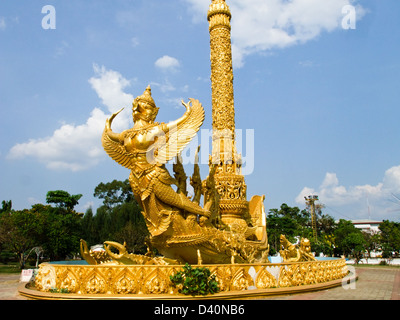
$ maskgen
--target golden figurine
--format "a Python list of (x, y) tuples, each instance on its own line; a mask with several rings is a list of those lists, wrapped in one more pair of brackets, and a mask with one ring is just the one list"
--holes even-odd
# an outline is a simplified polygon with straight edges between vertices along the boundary
[[(151, 95), (151, 88), (147, 87), (143, 94), (134, 100), (132, 107), (134, 127), (119, 133), (112, 132), (111, 123), (120, 111), (115, 113), (107, 120), (102, 139), (103, 147), (110, 157), (123, 166), (131, 170), (129, 181), (136, 199), (143, 209), (143, 214), (151, 236), (150, 242), (165, 258), (159, 263), (198, 263), (200, 258), (203, 263), (221, 263), (231, 261), (234, 256), (238, 263), (267, 258), (261, 253), (267, 246), (265, 237), (260, 241), (254, 241), (256, 227), (251, 226), (240, 230), (223, 231), (216, 228), (210, 221), (211, 214), (209, 209), (213, 208), (214, 216), (216, 197), (210, 196), (210, 190), (206, 189), (207, 181), (201, 182), (198, 167), (198, 149), (196, 154), (195, 171), (190, 183), (196, 186), (195, 195), (192, 200), (188, 198), (185, 186), (187, 177), (179, 160), (179, 154), (197, 133), (204, 120), (204, 110), (199, 101), (192, 99), (187, 103), (182, 102), (187, 109), (182, 117), (167, 124), (155, 122), (158, 110)], [(157, 260), (142, 259), (125, 251), (124, 246), (113, 242), (106, 242), (106, 250), (111, 260), (124, 264), (134, 264), (140, 261), (147, 263), (157, 263)], [(167, 170), (164, 164), (177, 156), (177, 162), (174, 166), (175, 180)], [(119, 255), (111, 254), (110, 245), (120, 251)], [(202, 194), (205, 198), (204, 209), (199, 205)], [(173, 190), (172, 185), (178, 185), (178, 191)], [(88, 253), (84, 252), (85, 256), (90, 257)], [(93, 265), (93, 256), (90, 261)]]
[(286, 235), (280, 235), (280, 244), (282, 248), (279, 252), (284, 262), (295, 262), (312, 261), (316, 261), (316, 259), (311, 252), (311, 248), (310, 241), (306, 238), (301, 238), (299, 245), (293, 244), (287, 240)]
[(116, 162), (131, 170), (129, 180), (136, 199), (143, 209), (147, 225), (152, 236), (160, 235), (167, 230), (174, 212), (183, 211), (209, 217), (210, 213), (188, 199), (185, 194), (175, 192), (170, 185), (176, 184), (176, 180), (170, 176), (165, 167), (165, 163), (178, 155), (196, 134), (204, 120), (204, 109), (198, 101), (193, 99), (187, 104), (183, 103), (186, 108), (185, 114), (177, 120), (167, 124), (154, 122), (158, 112), (157, 108), (151, 95), (150, 85), (142, 95), (136, 98), (132, 104), (134, 127), (121, 133), (114, 133), (111, 129), (111, 123), (119, 112), (115, 113), (107, 120), (102, 139), (104, 149)]

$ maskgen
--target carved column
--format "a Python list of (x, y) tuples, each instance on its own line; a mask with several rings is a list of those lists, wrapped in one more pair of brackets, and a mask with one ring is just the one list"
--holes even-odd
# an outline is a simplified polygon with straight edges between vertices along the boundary
[(219, 205), (221, 220), (226, 224), (231, 225), (234, 223), (245, 226), (248, 226), (243, 219), (248, 212), (248, 203), (246, 199), (246, 186), (243, 175), (241, 173), (241, 159), (236, 150), (235, 135), (235, 117), (233, 83), (232, 53), (231, 44), (231, 24), (230, 26), (231, 15), (229, 7), (224, 0), (212, 0), (208, 13), (211, 53), (210, 57), (211, 65), (213, 140), (211, 161), (217, 165), (215, 177), (216, 188), (220, 197)]

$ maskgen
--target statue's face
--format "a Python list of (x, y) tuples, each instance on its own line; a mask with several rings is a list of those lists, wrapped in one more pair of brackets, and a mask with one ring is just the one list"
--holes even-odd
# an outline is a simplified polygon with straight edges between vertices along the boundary
[(155, 119), (158, 113), (158, 108), (155, 107), (148, 103), (141, 101), (137, 101), (139, 102), (134, 103), (133, 112), (133, 120), (136, 121), (139, 119), (141, 119), (147, 122), (154, 122)]
[(306, 240), (302, 240), (301, 243), (301, 245), (306, 252), (310, 252), (311, 250), (311, 245), (309, 240), (307, 238)]

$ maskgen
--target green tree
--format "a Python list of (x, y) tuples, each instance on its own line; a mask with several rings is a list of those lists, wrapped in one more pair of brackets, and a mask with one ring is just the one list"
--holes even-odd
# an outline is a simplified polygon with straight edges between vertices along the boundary
[(381, 237), (379, 233), (363, 232), (362, 233), (364, 238), (365, 244), (365, 249), (367, 252), (369, 257), (371, 256), (371, 252), (379, 249), (380, 247), (380, 239)]
[(318, 236), (331, 235), (333, 234), (336, 228), (336, 224), (334, 219), (332, 216), (325, 214), (321, 214), (317, 219), (317, 232)]
[(40, 219), (39, 234), (39, 241), (41, 246), (44, 250), (46, 255), (52, 260), (65, 260), (68, 256), (75, 255), (79, 250), (79, 242), (81, 234), (81, 215), (74, 211), (63, 207), (54, 207), (47, 205), (38, 204), (33, 206), (31, 210), (37, 213)]
[(400, 252), (400, 224), (392, 221), (385, 220), (380, 224), (379, 228), (381, 232), (380, 237), (380, 242), (382, 249), (382, 256), (385, 258), (391, 258), (393, 252)]
[(46, 198), (47, 202), (57, 206), (37, 204), (33, 205), (31, 209), (26, 209), (19, 211), (15, 211), (11, 209), (11, 201), (3, 201), (0, 213), (0, 249), (9, 251), (17, 255), (22, 269), (24, 267), (29, 254), (34, 247), (42, 247), (49, 258), (53, 260), (65, 259), (65, 257), (75, 254), (79, 251), (79, 242), (82, 230), (81, 217), (74, 209), (82, 195), (70, 195), (67, 191), (58, 190), (48, 192)]
[(339, 222), (335, 231), (335, 245), (340, 254), (346, 255), (350, 255), (354, 257), (358, 260), (362, 258), (362, 253), (364, 252), (366, 243), (363, 236), (361, 231), (354, 226), (351, 221), (341, 219)]
[(94, 244), (92, 243), (97, 243), (96, 232), (94, 221), (93, 211), (92, 207), (89, 207), (86, 211), (81, 221), (81, 238), (86, 240), (89, 243)]
[(98, 208), (95, 215), (91, 212), (86, 212), (82, 220), (83, 237), (89, 244), (97, 244), (102, 243), (107, 240), (111, 240), (123, 243), (125, 241), (129, 252), (146, 253), (146, 248), (145, 241), (149, 234), (142, 214), (142, 210), (136, 201), (130, 186), (128, 179), (124, 181), (113, 180), (111, 183), (100, 183), (95, 189), (94, 196), (103, 199), (103, 205)]
[[(334, 218), (326, 214), (322, 214), (321, 209), (319, 211), (319, 215), (316, 220), (317, 228), (317, 240), (310, 234), (310, 239), (312, 251), (318, 253), (322, 252), (327, 255), (331, 255), (334, 254), (334, 233), (336, 228), (336, 224)], [(311, 224), (309, 230), (311, 230)]]
[(34, 247), (39, 245), (39, 240), (40, 224), (38, 215), (34, 212), (26, 209), (21, 211), (13, 211), (8, 214), (3, 214), (0, 218), (0, 242), (4, 248), (13, 253), (17, 256), (21, 269), (25, 268), (26, 261), (28, 257), (28, 252)]
[(294, 242), (296, 237), (309, 237), (310, 231), (306, 228), (309, 224), (309, 213), (305, 210), (300, 211), (299, 207), (290, 207), (285, 203), (281, 205), (280, 209), (270, 209), (267, 218), (267, 230), (269, 242), (272, 254), (280, 250), (280, 235), (285, 235), (289, 241)]
[(129, 221), (124, 225), (125, 226), (116, 232), (115, 232), (113, 236), (115, 241), (122, 243), (126, 242), (126, 247), (128, 251), (133, 253), (139, 254), (143, 254), (147, 253), (146, 239), (148, 238), (149, 234), (148, 230), (144, 224), (135, 224), (131, 221)]
[(0, 210), (0, 216), (3, 213), (10, 213), (12, 209), (12, 202), (11, 200), (7, 201), (3, 200), (2, 203), (2, 208)]
[(133, 194), (128, 179), (124, 180), (125, 181), (114, 180), (108, 183), (101, 183), (96, 187), (94, 192), (94, 196), (100, 199), (103, 199), (103, 205), (104, 205), (110, 208), (123, 203), (130, 202), (133, 200)]
[(57, 190), (55, 191), (49, 191), (46, 196), (46, 202), (49, 204), (56, 204), (58, 207), (68, 209), (66, 210), (72, 211), (77, 204), (78, 204), (80, 199), (82, 196), (82, 194), (75, 195), (71, 195), (66, 191), (61, 190)]

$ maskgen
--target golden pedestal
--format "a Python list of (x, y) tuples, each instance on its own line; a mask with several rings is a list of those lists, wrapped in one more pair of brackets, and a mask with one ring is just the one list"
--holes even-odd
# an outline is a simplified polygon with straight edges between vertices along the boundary
[(290, 263), (209, 265), (200, 265), (210, 269), (211, 273), (215, 275), (220, 287), (220, 292), (216, 294), (207, 296), (186, 296), (177, 293), (177, 289), (173, 287), (169, 277), (175, 273), (181, 270), (182, 266), (173, 265), (159, 266), (144, 265), (118, 266), (65, 265), (45, 263), (41, 264), (36, 280), (36, 288), (23, 287), (19, 289), (20, 294), (32, 299), (130, 299), (134, 300), (147, 299), (232, 299), (301, 293), (329, 288), (342, 285), (344, 277), (348, 276), (350, 281), (354, 276), (350, 276), (344, 259), (330, 259), (318, 261)]

